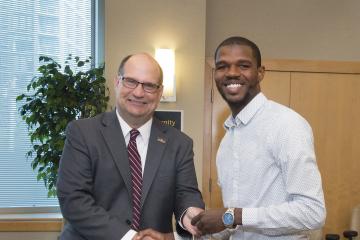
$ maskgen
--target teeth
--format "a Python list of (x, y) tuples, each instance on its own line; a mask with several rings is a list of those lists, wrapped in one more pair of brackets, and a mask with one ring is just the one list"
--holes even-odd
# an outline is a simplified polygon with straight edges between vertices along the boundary
[(243, 86), (240, 84), (230, 84), (225, 87), (229, 88), (237, 88)]

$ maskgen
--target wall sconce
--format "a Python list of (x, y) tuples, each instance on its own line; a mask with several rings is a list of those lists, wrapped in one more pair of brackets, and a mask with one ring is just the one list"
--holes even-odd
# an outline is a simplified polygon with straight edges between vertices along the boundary
[(173, 49), (156, 49), (155, 54), (155, 59), (157, 60), (163, 71), (163, 84), (164, 88), (163, 93), (161, 100), (161, 102), (175, 102), (176, 100), (176, 94), (175, 73), (175, 53)]

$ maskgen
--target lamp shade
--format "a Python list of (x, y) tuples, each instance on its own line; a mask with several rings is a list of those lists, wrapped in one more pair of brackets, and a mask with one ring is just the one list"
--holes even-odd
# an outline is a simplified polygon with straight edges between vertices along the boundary
[(155, 54), (155, 59), (157, 60), (163, 71), (163, 84), (164, 88), (162, 97), (161, 102), (175, 102), (176, 100), (176, 94), (175, 73), (175, 53), (173, 49), (156, 49)]

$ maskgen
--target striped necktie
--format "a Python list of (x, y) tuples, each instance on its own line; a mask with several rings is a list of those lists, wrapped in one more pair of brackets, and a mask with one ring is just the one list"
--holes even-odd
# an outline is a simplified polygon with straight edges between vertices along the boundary
[(139, 231), (141, 210), (140, 205), (141, 201), (142, 181), (142, 170), (141, 161), (139, 153), (137, 149), (136, 138), (139, 134), (139, 131), (133, 128), (130, 132), (130, 140), (128, 146), (128, 150), (129, 162), (131, 171), (132, 185), (132, 191), (133, 213), (133, 219), (131, 227), (138, 232)]

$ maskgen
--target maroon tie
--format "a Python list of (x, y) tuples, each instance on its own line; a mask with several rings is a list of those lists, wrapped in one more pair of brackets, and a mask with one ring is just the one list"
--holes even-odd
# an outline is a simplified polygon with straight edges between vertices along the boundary
[(142, 172), (141, 161), (139, 153), (137, 149), (136, 138), (139, 134), (139, 131), (133, 128), (130, 132), (130, 140), (128, 145), (129, 165), (130, 163), (132, 182), (132, 190), (133, 212), (133, 219), (131, 227), (135, 230), (137, 231), (139, 230), (140, 222), (140, 216), (141, 214), (140, 209), (142, 185)]

